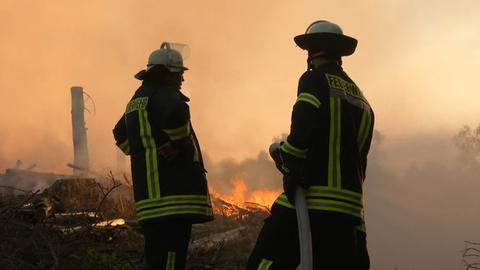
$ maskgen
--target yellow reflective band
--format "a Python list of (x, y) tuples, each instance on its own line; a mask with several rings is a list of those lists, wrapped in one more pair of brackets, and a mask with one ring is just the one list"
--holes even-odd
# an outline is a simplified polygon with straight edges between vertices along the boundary
[(360, 152), (363, 148), (368, 137), (371, 126), (371, 116), (370, 111), (364, 111), (362, 115), (362, 120), (360, 128), (359, 135), (357, 139), (358, 144)]
[(145, 148), (146, 174), (147, 187), (148, 191), (149, 198), (156, 198), (160, 197), (160, 191), (158, 169), (157, 158), (156, 145), (152, 135), (151, 130), (150, 124), (148, 120), (148, 114), (146, 110), (139, 110), (138, 112), (140, 128), (140, 136), (142, 140), (143, 147)]
[(176, 253), (174, 252), (168, 252), (167, 259), (166, 268), (164, 269), (169, 270), (174, 270), (175, 268), (175, 257)]
[(272, 264), (274, 262), (266, 259), (262, 259), (262, 260), (257, 269), (258, 270), (266, 270), (270, 269), (270, 267)]
[(357, 138), (357, 144), (360, 151), (361, 151), (362, 147), (360, 147), (361, 141), (362, 141), (365, 128), (366, 125), (365, 125), (367, 117), (367, 113), (368, 112), (364, 111), (362, 113), (361, 123), (360, 121), (360, 127), (358, 131)]
[(355, 192), (343, 189), (329, 187), (321, 186), (310, 186), (306, 192), (306, 197), (323, 197), (341, 200), (347, 201), (359, 206), (363, 205), (363, 195)]
[[(142, 141), (142, 144), (145, 149), (148, 149), (147, 139), (146, 138), (144, 125), (145, 127), (144, 119), (141, 111), (138, 111), (139, 122), (140, 132), (140, 137)], [(151, 182), (149, 178), (150, 166), (149, 158), (150, 156), (148, 152), (146, 151), (145, 155), (146, 167), (147, 172), (146, 173), (147, 188), (148, 192), (148, 197), (151, 198), (153, 197), (152, 191), (152, 187)]]
[(341, 167), (340, 162), (341, 130), (341, 98), (330, 97), (330, 119), (329, 142), (329, 152), (328, 175), (328, 182), (329, 186), (337, 187), (341, 187)]
[(148, 199), (139, 201), (135, 203), (137, 211), (147, 208), (154, 207), (159, 207), (167, 205), (180, 204), (204, 204), (210, 206), (211, 204), (209, 197), (205, 195), (175, 195), (173, 196), (165, 196), (155, 199)]
[(309, 103), (317, 108), (319, 108), (321, 104), (321, 102), (313, 95), (309, 93), (300, 93), (300, 94), (297, 98), (297, 102), (301, 101)]
[(365, 223), (360, 224), (362, 225), (358, 225), (354, 228), (358, 231), (360, 231), (366, 233), (366, 228)]
[(212, 208), (207, 206), (191, 205), (183, 205), (181, 206), (174, 206), (155, 209), (147, 210), (137, 213), (138, 221), (142, 220), (149, 219), (166, 216), (173, 215), (191, 214), (200, 215), (211, 216), (213, 215)]
[(173, 141), (182, 139), (190, 135), (190, 123), (189, 120), (186, 124), (178, 128), (170, 129), (163, 129), (163, 131), (167, 134), (171, 141), (172, 140)]
[(292, 146), (288, 141), (286, 141), (282, 144), (281, 149), (281, 150), (294, 156), (300, 158), (305, 159), (307, 156), (308, 149), (303, 149)]
[(142, 97), (131, 100), (127, 105), (125, 114), (127, 114), (134, 111), (140, 110), (144, 110), (146, 107), (148, 103), (148, 97)]
[(290, 171), (289, 167), (288, 169), (283, 163), (281, 166), (281, 168), (287, 173), (291, 172)]
[(193, 161), (195, 162), (199, 162), (200, 160), (200, 156), (196, 141), (192, 133), (190, 136), (190, 139), (193, 145), (194, 149), (194, 154)]
[[(322, 199), (307, 197), (307, 208), (310, 210), (316, 210), (333, 212), (337, 212), (350, 215), (359, 218), (363, 220), (363, 206), (359, 206), (351, 203), (340, 201), (333, 199)], [(295, 209), (295, 206), (290, 203), (287, 198), (285, 194), (281, 194), (274, 203), (283, 206), (290, 209)]]
[(345, 202), (338, 201), (333, 199), (317, 199), (307, 198), (307, 208), (313, 210), (318, 210), (338, 212), (354, 216), (363, 219), (363, 207), (361, 207)]
[(295, 206), (291, 204), (288, 200), (288, 199), (285, 194), (281, 194), (275, 201), (274, 203), (278, 204), (291, 209), (295, 209)]
[(328, 154), (329, 152), (328, 169), (328, 185), (333, 187), (332, 178), (333, 180), (334, 162), (334, 154), (333, 156), (334, 150), (334, 137), (335, 121), (334, 117), (335, 113), (335, 109), (334, 105), (335, 103), (335, 99), (334, 97), (330, 97), (330, 117), (329, 138), (329, 149)]
[(151, 171), (153, 180), (154, 187), (156, 195), (156, 197), (160, 197), (160, 189), (159, 176), (157, 156), (157, 149), (156, 144), (151, 131), (151, 127), (150, 123), (148, 119), (148, 114), (147, 110), (143, 110), (144, 116), (146, 120), (146, 125), (147, 135), (149, 139), (151, 152), (151, 158), (153, 166)]
[(118, 146), (122, 151), (124, 153), (127, 155), (131, 154), (130, 153), (130, 149), (128, 139), (122, 142), (123, 143), (118, 144)]
[(337, 120), (336, 127), (336, 140), (335, 144), (336, 148), (335, 158), (336, 162), (336, 179), (334, 179), (334, 186), (339, 187), (341, 186), (341, 133), (342, 129), (341, 124), (341, 99), (336, 99), (337, 104), (336, 109), (336, 122)]
[(341, 193), (351, 197), (360, 199), (364, 196), (362, 194), (357, 192), (345, 189), (335, 188), (324, 186), (317, 185), (313, 185), (308, 188), (307, 192), (315, 192), (328, 191), (341, 192)]

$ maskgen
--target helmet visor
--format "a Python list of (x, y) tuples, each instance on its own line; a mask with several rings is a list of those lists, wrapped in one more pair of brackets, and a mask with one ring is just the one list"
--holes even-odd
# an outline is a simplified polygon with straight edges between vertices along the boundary
[(161, 49), (174, 50), (178, 51), (181, 55), (184, 61), (186, 59), (190, 56), (190, 48), (187, 44), (170, 42), (165, 42), (161, 44)]

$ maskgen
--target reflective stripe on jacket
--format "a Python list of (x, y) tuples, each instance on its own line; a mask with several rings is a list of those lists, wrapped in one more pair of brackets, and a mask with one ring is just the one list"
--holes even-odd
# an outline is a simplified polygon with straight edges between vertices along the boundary
[[(310, 187), (306, 192), (308, 208), (314, 213), (332, 213), (344, 215), (353, 218), (359, 222), (363, 219), (363, 192), (362, 187), (365, 177), (367, 158), (373, 133), (374, 115), (368, 102), (358, 87), (337, 64), (326, 64), (303, 74), (299, 81), (297, 100), (293, 108), (290, 133), (286, 140), (281, 147), (281, 154), (284, 162), (283, 166), (291, 172), (306, 181)], [(284, 195), (280, 195), (276, 203), (289, 208), (293, 207)]]
[(187, 104), (188, 99), (178, 90), (158, 82), (144, 82), (136, 92), (126, 107), (125, 114), (118, 122), (113, 131), (117, 146), (126, 154), (131, 155), (131, 165), (137, 216), (139, 222), (176, 218), (180, 218), (194, 222), (201, 222), (211, 220), (213, 216), (202, 157), (199, 145), (190, 121), (189, 108)]

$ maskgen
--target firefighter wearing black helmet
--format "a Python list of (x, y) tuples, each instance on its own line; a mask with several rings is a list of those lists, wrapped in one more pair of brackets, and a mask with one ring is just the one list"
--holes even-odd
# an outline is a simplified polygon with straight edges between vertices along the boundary
[(127, 105), (125, 112), (116, 125), (113, 131), (117, 146), (126, 154), (130, 155), (135, 202), (137, 218), (143, 230), (145, 241), (145, 255), (146, 269), (185, 269), (186, 254), (193, 223), (205, 222), (213, 219), (212, 210), (200, 148), (191, 123), (188, 103), (189, 99), (180, 92), (185, 67), (181, 53), (172, 47), (170, 43), (163, 43), (161, 48), (151, 53), (146, 69), (134, 76), (143, 82)]
[(290, 133), (275, 155), (279, 156), (276, 166), (288, 177), (284, 177), (284, 193), (279, 196), (272, 207), (270, 216), (266, 219), (248, 263), (247, 269), (276, 270), (296, 269), (300, 261), (299, 250), (299, 242), (294, 203), (294, 191), (297, 185), (304, 187), (311, 226), (313, 253), (313, 269), (369, 269), (369, 260), (366, 248), (364, 219), (363, 192), (362, 186), (365, 178), (367, 159), (373, 132), (374, 115), (370, 105), (360, 89), (343, 70), (341, 57), (353, 54), (356, 48), (357, 40), (344, 34), (339, 26), (327, 21), (316, 21), (308, 27), (305, 34), (293, 38), (299, 47), (308, 51), (307, 70), (299, 80), (297, 99), (292, 112)]

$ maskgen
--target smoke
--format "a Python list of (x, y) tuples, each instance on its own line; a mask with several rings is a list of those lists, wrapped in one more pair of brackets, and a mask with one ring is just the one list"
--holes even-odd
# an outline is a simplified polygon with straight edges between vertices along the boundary
[(221, 194), (227, 194), (231, 193), (234, 187), (231, 180), (240, 179), (246, 182), (249, 190), (261, 190), (265, 189), (272, 190), (277, 190), (281, 188), (282, 182), (282, 178), (276, 167), (266, 151), (261, 151), (256, 158), (249, 158), (239, 162), (237, 162), (231, 159), (227, 160), (222, 160), (213, 164), (208, 158), (206, 164), (206, 165), (209, 170), (208, 177), (209, 185), (213, 187)]
[[(139, 83), (132, 76), (144, 66), (149, 53), (166, 40), (190, 44), (191, 56), (185, 61), (190, 70), (185, 76), (184, 92), (192, 97), (191, 107), (193, 122), (204, 148), (214, 162), (231, 157), (237, 161), (254, 157), (257, 152), (270, 142), (272, 134), (279, 134), (288, 129), (288, 121), (298, 78), (305, 68), (305, 52), (295, 47), (292, 38), (303, 31), (311, 21), (321, 18), (340, 23), (346, 33), (360, 39), (357, 53), (344, 61), (345, 68), (365, 92), (377, 112), (378, 128), (393, 137), (412, 135), (412, 130), (434, 130), (441, 126), (441, 132), (450, 132), (458, 126), (459, 119), (468, 123), (474, 122), (478, 83), (471, 79), (480, 65), (479, 40), (480, 22), (474, 11), (478, 9), (478, 1), (463, 0), (455, 3), (370, 1), (364, 2), (339, 1), (326, 3), (311, 1), (293, 4), (288, 1), (252, 1), (230, 2), (210, 0), (201, 2), (181, 1), (170, 2), (160, 1), (85, 1), (79, 2), (51, 1), (47, 4), (32, 0), (21, 1), (5, 0), (0, 8), (3, 23), (0, 27), (1, 44), (0, 85), (2, 125), (1, 138), (0, 168), (7, 167), (20, 157), (27, 163), (38, 163), (40, 170), (69, 170), (63, 165), (72, 161), (69, 90), (72, 85), (81, 85), (94, 99), (98, 109), (95, 116), (86, 115), (91, 160), (97, 168), (113, 167), (115, 151), (110, 131)], [(41, 149), (34, 149), (39, 144), (47, 145)], [(55, 151), (48, 151), (51, 141)], [(444, 107), (457, 108), (448, 111)]]
[(477, 0), (443, 1), (304, 1), (300, 3), (283, 0), (257, 1), (132, 1), (69, 1), (3, 0), (1, 5), (0, 44), (0, 170), (13, 166), (19, 158), (27, 165), (37, 163), (39, 171), (71, 172), (65, 165), (73, 160), (72, 149), (69, 88), (75, 85), (83, 86), (96, 102), (97, 115), (86, 115), (92, 167), (99, 171), (115, 166), (116, 154), (111, 130), (139, 83), (132, 75), (144, 67), (149, 53), (166, 41), (188, 43), (192, 54), (184, 63), (191, 69), (185, 75), (184, 92), (191, 97), (192, 121), (202, 146), (207, 154), (210, 183), (228, 192), (230, 186), (228, 177), (244, 177), (252, 188), (274, 188), (280, 185), (279, 175), (267, 156), (261, 152), (271, 141), (272, 135), (287, 131), (298, 78), (305, 69), (305, 53), (295, 46), (291, 38), (303, 32), (308, 24), (317, 19), (331, 20), (341, 25), (345, 33), (359, 39), (356, 55), (344, 59), (344, 68), (366, 94), (376, 113), (376, 128), (382, 131), (384, 141), (372, 148), (366, 185), (367, 223), (374, 266), (381, 269), (456, 269), (463, 240), (472, 240), (473, 228), (478, 221), (473, 212), (478, 204), (474, 191), (478, 189), (478, 166), (462, 166), (451, 138), (462, 124), (478, 123), (479, 81), (475, 79), (480, 68), (480, 4)]
[[(459, 141), (469, 141), (460, 131), (457, 135), (421, 135), (400, 141), (390, 141), (388, 136), (383, 136), (383, 141), (376, 140), (369, 156), (367, 179), (365, 186), (366, 208), (366, 218), (370, 253), (375, 267), (379, 269), (438, 269), (457, 269), (461, 264), (461, 252), (464, 247), (464, 242), (469, 240), (478, 241), (478, 226), (480, 219), (478, 212), (480, 183), (478, 176), (480, 165), (476, 160), (465, 161), (465, 148), (456, 147)], [(469, 155), (472, 160), (476, 157)]]
[[(366, 220), (368, 236), (368, 243), (373, 269), (457, 269), (461, 264), (461, 252), (464, 247), (464, 241), (478, 241), (478, 225), (480, 221), (478, 213), (480, 182), (478, 178), (480, 168), (478, 143), (479, 139), (478, 131), (465, 126), (456, 133), (446, 134), (422, 134), (394, 139), (375, 129), (368, 161), (367, 178), (364, 186), (366, 209)], [(231, 179), (243, 179), (250, 191), (261, 189), (281, 190), (281, 176), (265, 151), (260, 151), (257, 156), (239, 162), (230, 159), (213, 162), (207, 157), (206, 162), (208, 173), (209, 185), (221, 194), (231, 194), (235, 187)], [(277, 142), (286, 136), (283, 135), (273, 139)]]
[[(225, 159), (215, 162), (210, 159), (208, 154), (205, 155), (205, 164), (208, 170), (208, 176), (209, 184), (215, 188), (220, 194), (230, 194), (235, 187), (233, 181), (239, 179), (245, 181), (250, 191), (251, 190), (280, 190), (282, 187), (282, 176), (276, 167), (268, 152), (264, 150), (260, 150), (255, 158), (248, 158), (241, 161), (235, 161), (233, 158)], [(273, 138), (271, 143), (285, 140), (288, 134), (283, 133), (279, 136)], [(264, 147), (268, 149), (268, 145)]]

